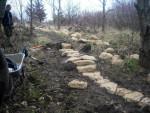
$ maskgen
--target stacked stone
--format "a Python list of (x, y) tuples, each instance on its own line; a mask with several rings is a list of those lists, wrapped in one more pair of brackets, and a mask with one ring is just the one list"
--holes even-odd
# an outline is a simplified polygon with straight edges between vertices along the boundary
[[(67, 44), (63, 43), (62, 46), (64, 48), (59, 51), (62, 53), (62, 56), (66, 56), (69, 58), (64, 62), (66, 63), (71, 62), (75, 64), (77, 69), (80, 74), (81, 72), (81, 76), (86, 77), (87, 77), (95, 83), (101, 88), (103, 88), (107, 90), (108, 92), (109, 93), (117, 95), (122, 97), (126, 100), (128, 101), (132, 101), (136, 102), (140, 105), (150, 105), (150, 98), (144, 96), (141, 92), (135, 91), (130, 90), (122, 87), (118, 86), (118, 84), (113, 82), (108, 79), (105, 79), (101, 74), (101, 72), (97, 71), (96, 64), (96, 59), (94, 56), (84, 55), (79, 53), (79, 51), (73, 50), (71, 44)], [(110, 48), (104, 51), (100, 56), (100, 58), (111, 59), (112, 62), (116, 62), (119, 64), (123, 63), (122, 62), (119, 57), (118, 55), (114, 55), (114, 56), (110, 53), (107, 52), (113, 52), (113, 49)], [(77, 80), (72, 80), (74, 81), (70, 81), (68, 84), (69, 87), (79, 89), (86, 89), (88, 85), (89, 84), (85, 81)]]

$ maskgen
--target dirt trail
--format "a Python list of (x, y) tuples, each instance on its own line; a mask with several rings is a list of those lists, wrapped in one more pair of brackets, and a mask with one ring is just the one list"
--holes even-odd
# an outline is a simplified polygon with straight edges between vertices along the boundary
[[(63, 62), (66, 58), (65, 57), (61, 57), (60, 53), (56, 48), (53, 48), (49, 49), (42, 49), (38, 51), (32, 52), (30, 54), (34, 56), (43, 62), (42, 64), (35, 61), (29, 58), (27, 59), (26, 64), (26, 68), (27, 66), (26, 72), (27, 78), (22, 86), (17, 89), (14, 98), (6, 104), (4, 105), (4, 109), (3, 111), (10, 113), (147, 113), (150, 112), (145, 108), (143, 109), (140, 107), (135, 103), (130, 103), (117, 96), (109, 94), (105, 89), (102, 89), (97, 86), (91, 81), (88, 79), (81, 76), (80, 75), (76, 70), (68, 71), (65, 68), (65, 66)], [(74, 79), (77, 79), (84, 80), (88, 82), (88, 88), (84, 90), (70, 89), (67, 84), (70, 81)], [(41, 32), (40, 30), (39, 37), (48, 37), (48, 40), (56, 42), (60, 41), (64, 41), (63, 40), (60, 36), (55, 34), (56, 33), (51, 33), (45, 34), (45, 32)]]

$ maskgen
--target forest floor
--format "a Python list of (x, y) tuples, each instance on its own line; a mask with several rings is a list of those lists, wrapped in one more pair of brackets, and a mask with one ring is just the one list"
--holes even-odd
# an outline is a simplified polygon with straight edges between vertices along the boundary
[[(34, 51), (30, 51), (30, 55), (36, 58), (40, 61), (42, 61), (42, 63), (32, 59), (30, 57), (25, 60), (26, 70), (25, 68), (26, 78), (24, 82), (21, 86), (16, 89), (15, 94), (13, 98), (5, 102), (2, 108), (0, 109), (2, 113), (150, 113), (147, 109), (141, 107), (136, 103), (132, 102), (128, 102), (122, 98), (113, 94), (109, 94), (106, 90), (99, 87), (88, 79), (81, 76), (80, 75), (77, 70), (66, 70), (64, 63), (67, 57), (62, 57), (60, 51), (55, 47), (50, 47), (52, 48), (46, 47), (48, 48), (44, 48)], [(116, 67), (114, 68), (110, 67), (109, 63), (105, 63), (102, 61), (97, 61), (98, 68), (102, 73), (106, 78), (106, 76), (121, 85), (127, 88), (130, 88), (134, 90), (142, 91), (145, 95), (149, 97), (149, 82), (145, 82), (146, 76), (142, 77), (139, 73), (132, 76), (127, 76), (134, 73), (127, 73), (123, 75), (123, 72)], [(65, 35), (60, 34), (50, 31), (45, 31), (38, 29), (35, 30), (36, 35), (32, 41), (31, 39), (24, 45), (31, 47), (35, 45), (42, 44), (44, 45), (49, 43), (68, 42), (72, 43), (76, 49), (78, 44), (70, 41)], [(68, 87), (68, 82), (75, 79), (84, 80), (88, 82), (88, 86), (87, 89), (81, 90), (76, 89), (72, 89)], [(14, 50), (8, 49), (9, 52), (13, 52)], [(123, 76), (119, 76), (121, 71)], [(87, 54), (95, 54), (91, 52)], [(15, 50), (16, 52), (19, 47)], [(22, 45), (20, 43), (20, 48)], [(22, 40), (19, 41), (22, 43)], [(96, 54), (95, 55), (97, 58)]]

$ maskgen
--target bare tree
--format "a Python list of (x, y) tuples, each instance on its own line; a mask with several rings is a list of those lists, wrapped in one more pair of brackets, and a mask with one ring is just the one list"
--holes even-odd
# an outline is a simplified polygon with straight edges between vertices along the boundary
[(33, 33), (33, 15), (34, 17), (33, 12), (33, 0), (30, 0), (26, 9), (26, 14), (28, 15), (30, 24), (30, 34), (32, 37)]
[(58, 9), (57, 13), (58, 19), (57, 24), (58, 30), (60, 30), (61, 22), (61, 0), (58, 0)]
[(55, 0), (52, 0), (52, 12), (53, 16), (52, 14), (53, 18), (53, 22), (55, 26)]
[(52, 14), (53, 22), (54, 26), (55, 24), (56, 18), (55, 20), (56, 14), (56, 8), (57, 10), (56, 4), (56, 0), (48, 0), (48, 3), (51, 7)]
[(102, 5), (103, 3), (103, 17), (102, 21), (103, 19), (102, 26), (102, 32), (105, 33), (105, 29), (106, 19), (106, 0), (103, 0)]
[(116, 0), (113, 5), (113, 11), (110, 13), (109, 14), (107, 18), (107, 21), (108, 19), (110, 23), (111, 22), (110, 24), (114, 27), (119, 29), (128, 28), (134, 31), (134, 30), (138, 30), (139, 29), (138, 24), (138, 18), (135, 7), (134, 6), (134, 0), (132, 1), (120, 0)]
[(20, 7), (18, 8), (17, 6), (17, 9), (19, 13), (21, 24), (23, 24), (23, 5), (22, 0), (15, 0), (15, 3)]
[(33, 35), (33, 0), (30, 0), (30, 3), (31, 7), (30, 5), (31, 11), (30, 24), (30, 34)]
[(79, 11), (79, 5), (74, 3), (73, 4), (73, 0), (68, 0), (67, 4), (66, 9), (65, 19), (67, 20), (67, 24), (70, 25), (70, 24), (74, 24), (75, 22), (78, 18), (77, 18)]
[(103, 11), (102, 15), (103, 13), (102, 20), (102, 32), (105, 33), (106, 20), (106, 0), (100, 0), (101, 4), (102, 3), (103, 10), (102, 13)]
[(137, 0), (137, 3), (135, 5), (136, 8), (138, 13), (140, 26), (141, 36), (141, 41), (140, 56), (140, 64), (144, 67), (148, 69), (150, 69), (150, 0)]

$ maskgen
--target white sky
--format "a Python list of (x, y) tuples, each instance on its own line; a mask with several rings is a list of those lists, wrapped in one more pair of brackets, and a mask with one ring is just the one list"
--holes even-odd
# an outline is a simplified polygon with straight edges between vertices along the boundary
[[(94, 11), (101, 10), (102, 8), (102, 6), (99, 0), (72, 0), (74, 4), (78, 4), (82, 12), (83, 11), (85, 10), (90, 11)], [(17, 4), (18, 4), (18, 1), (22, 1), (24, 9), (25, 10), (25, 6), (26, 7), (29, 0), (8, 0), (7, 4), (11, 4), (12, 6), (12, 13), (16, 14), (17, 16), (18, 14), (18, 10), (19, 12), (18, 8), (19, 8)], [(50, 3), (49, 1), (51, 0), (43, 0), (44, 5), (47, 16), (47, 19), (45, 20), (49, 20), (52, 19), (52, 13)], [(64, 9), (66, 5), (68, 0), (62, 0), (62, 9)], [(107, 8), (110, 8), (112, 4), (112, 1), (114, 0), (107, 0)], [(25, 11), (24, 14), (23, 16), (25, 17)]]

